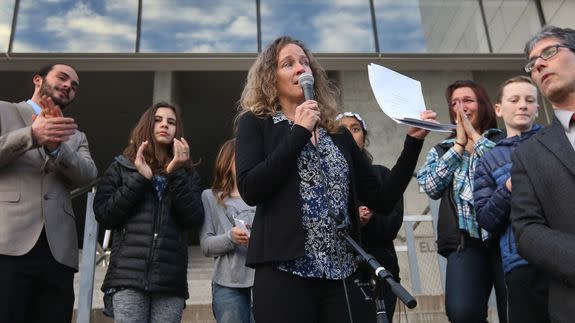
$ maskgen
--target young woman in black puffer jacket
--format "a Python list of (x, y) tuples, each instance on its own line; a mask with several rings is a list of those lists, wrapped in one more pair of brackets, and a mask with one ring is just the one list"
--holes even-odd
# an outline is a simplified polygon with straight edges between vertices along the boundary
[(110, 264), (101, 290), (113, 299), (113, 313), (116, 322), (180, 322), (188, 293), (187, 284), (187, 248), (185, 232), (188, 227), (200, 227), (204, 216), (200, 193), (199, 176), (194, 170), (187, 143), (183, 136), (182, 122), (177, 108), (161, 101), (144, 112), (131, 134), (129, 143), (122, 155), (117, 157), (103, 176), (94, 199), (94, 210), (97, 220), (103, 228), (114, 230)]

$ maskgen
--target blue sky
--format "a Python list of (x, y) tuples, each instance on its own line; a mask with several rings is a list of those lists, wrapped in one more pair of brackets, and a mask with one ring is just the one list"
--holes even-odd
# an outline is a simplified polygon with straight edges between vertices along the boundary
[[(136, 39), (137, 0), (21, 0), (13, 52), (134, 52)], [(256, 0), (143, 0), (142, 16), (141, 52), (200, 52), (211, 53), (240, 52), (257, 52)], [(304, 41), (313, 52), (375, 52), (375, 47), (368, 0), (261, 0), (262, 28), (263, 47), (279, 35), (287, 34)], [(380, 46), (381, 52), (426, 52), (419, 10), (419, 0), (374, 0), (375, 4)], [(13, 0), (0, 0), (0, 51), (6, 51), (12, 15)]]

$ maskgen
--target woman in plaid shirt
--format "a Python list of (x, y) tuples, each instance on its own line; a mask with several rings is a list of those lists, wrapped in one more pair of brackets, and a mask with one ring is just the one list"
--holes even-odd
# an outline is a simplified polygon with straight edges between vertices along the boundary
[(432, 199), (442, 198), (438, 222), (438, 252), (447, 258), (445, 301), (447, 316), (451, 322), (486, 322), (488, 300), (493, 284), (496, 288), (498, 309), (500, 322), (506, 322), (505, 307), (505, 288), (502, 268), (497, 246), (498, 239), (490, 239), (489, 234), (478, 226), (473, 203), (473, 177), (477, 161), (484, 153), (492, 148), (497, 140), (505, 136), (496, 127), (496, 114), (484, 88), (470, 80), (459, 80), (448, 86), (446, 90), (446, 98), (449, 108), (451, 121), (457, 124), (456, 132), (430, 150), (427, 156), (425, 165), (418, 172), (417, 179), (420, 186)]

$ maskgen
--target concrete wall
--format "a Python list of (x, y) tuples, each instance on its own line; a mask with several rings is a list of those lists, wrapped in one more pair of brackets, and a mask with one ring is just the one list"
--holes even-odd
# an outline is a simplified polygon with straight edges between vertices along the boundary
[(537, 10), (534, 1), (528, 0), (491, 0), (489, 1), (484, 1), (485, 15), (489, 31), (492, 47), (494, 53), (522, 53), (526, 40), (540, 29), (541, 23), (537, 14)]
[(573, 19), (573, 12), (575, 12), (575, 2), (571, 0), (546, 0), (542, 2), (542, 6), (543, 12), (545, 16), (547, 24), (554, 25), (561, 27), (566, 27), (575, 28), (575, 22)]
[(466, 0), (462, 1), (446, 0), (419, 0), (422, 24), (427, 51), (431, 53), (484, 53), (489, 52), (488, 44), (486, 38), (479, 6), (477, 0)]

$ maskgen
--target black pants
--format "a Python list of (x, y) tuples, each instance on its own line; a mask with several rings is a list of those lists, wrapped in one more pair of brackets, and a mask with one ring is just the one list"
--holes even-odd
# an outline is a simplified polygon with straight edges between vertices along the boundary
[(508, 307), (509, 323), (544, 323), (549, 322), (548, 305), (548, 278), (545, 273), (539, 270), (532, 265), (518, 267), (507, 273), (505, 277), (507, 285), (508, 295)]
[(304, 278), (279, 270), (272, 266), (264, 266), (256, 269), (253, 290), (254, 317), (256, 322), (261, 323), (349, 323), (349, 316), (343, 284), (342, 280), (332, 280), (316, 278)]
[(20, 323), (35, 322), (41, 322), (70, 323), (72, 316), (74, 297), (73, 283), (74, 269), (56, 262), (50, 251), (44, 231), (43, 230), (36, 244), (28, 253), (22, 256), (12, 256), (0, 255), (0, 322), (16, 322)]
[(487, 247), (479, 239), (468, 238), (466, 246), (463, 250), (452, 252), (447, 258), (445, 303), (447, 315), (450, 321), (454, 323), (483, 323), (487, 322), (488, 301), (492, 287), (495, 287), (497, 299), (498, 316), (501, 323), (507, 323), (506, 307), (506, 290), (503, 271), (498, 246)]

